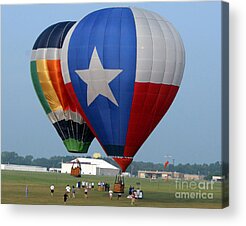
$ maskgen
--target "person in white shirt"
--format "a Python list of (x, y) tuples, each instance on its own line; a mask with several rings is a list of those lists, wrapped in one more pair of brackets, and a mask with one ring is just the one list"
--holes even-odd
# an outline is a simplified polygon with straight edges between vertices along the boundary
[(67, 185), (66, 188), (65, 188), (69, 198), (70, 198), (70, 193), (71, 189), (69, 185)]
[(109, 197), (111, 201), (113, 196), (113, 191), (111, 190), (109, 190)]
[(87, 200), (88, 197), (88, 189), (86, 187), (84, 190), (84, 195)]
[(51, 196), (53, 197), (55, 188), (56, 187), (52, 184), (50, 187)]

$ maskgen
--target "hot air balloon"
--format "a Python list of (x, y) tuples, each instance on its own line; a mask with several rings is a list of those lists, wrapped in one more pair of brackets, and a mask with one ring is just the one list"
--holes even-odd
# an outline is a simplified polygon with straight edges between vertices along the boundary
[(182, 41), (179, 34), (169, 22), (157, 14), (143, 9), (123, 7), (107, 8), (92, 12), (76, 23), (69, 31), (65, 38), (61, 56), (62, 68), (64, 82), (69, 94), (77, 104), (81, 106), (83, 117), (93, 133), (97, 138), (107, 155), (112, 157), (119, 165), (124, 172), (141, 146), (154, 129), (170, 107), (179, 89), (183, 73), (185, 61), (185, 53)]
[(45, 112), (63, 141), (64, 144), (69, 152), (78, 153), (86, 153), (94, 137), (81, 115), (78, 108), (69, 96), (65, 87), (61, 73), (60, 56), (61, 47), (62, 47), (65, 36), (70, 29), (76, 22), (67, 22), (60, 22), (49, 27), (43, 31), (37, 39), (33, 47), (31, 61), (31, 74), (34, 87), (38, 97)]

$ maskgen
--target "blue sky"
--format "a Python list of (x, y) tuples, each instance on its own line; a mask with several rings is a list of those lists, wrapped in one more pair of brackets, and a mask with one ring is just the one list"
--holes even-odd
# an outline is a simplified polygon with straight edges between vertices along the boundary
[[(166, 160), (164, 156), (168, 154), (174, 157), (176, 163), (208, 163), (220, 160), (221, 154), (221, 48), (221, 32), (220, 28), (221, 18), (220, 11), (221, 7), (220, 2), (166, 2), (162, 3), (91, 4), (31, 5), (20, 5), (2, 6), (1, 35), (2, 46), (1, 51), (2, 56), (1, 69), (1, 147), (1, 151), (14, 151), (21, 155), (31, 154), (35, 157), (49, 157), (55, 155), (69, 155), (59, 137), (42, 109), (34, 90), (31, 79), (29, 66), (32, 47), (37, 37), (46, 27), (59, 21), (72, 20), (79, 20), (92, 11), (102, 8), (114, 6), (136, 6), (157, 12), (171, 22), (180, 34), (183, 40), (186, 52), (186, 63), (183, 80), (179, 91), (171, 108), (136, 155), (134, 160), (143, 161), (162, 162)], [(96, 139), (92, 143), (88, 154), (91, 155), (95, 152), (99, 152), (106, 156)]]

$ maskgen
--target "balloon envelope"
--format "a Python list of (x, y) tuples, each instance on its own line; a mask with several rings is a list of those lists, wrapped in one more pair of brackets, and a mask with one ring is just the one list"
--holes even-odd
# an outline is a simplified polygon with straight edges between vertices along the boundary
[(92, 12), (72, 27), (66, 36), (62, 50), (62, 67), (64, 82), (69, 93), (76, 93), (73, 97), (83, 110), (82, 115), (108, 155), (114, 157), (124, 172), (131, 162), (133, 157), (167, 111), (175, 98), (181, 82), (184, 68), (184, 48), (180, 36), (170, 23), (155, 13), (136, 8), (118, 7), (116, 8), (108, 8)]
[(35, 42), (32, 52), (31, 65), (31, 74), (34, 87), (42, 106), (59, 135), (63, 141), (66, 147), (69, 152), (87, 152), (90, 144), (94, 137), (90, 130), (83, 119), (76, 105), (69, 96), (65, 87), (61, 73), (60, 57), (60, 53), (63, 42), (66, 35), (75, 22), (61, 22), (53, 25), (44, 30)]

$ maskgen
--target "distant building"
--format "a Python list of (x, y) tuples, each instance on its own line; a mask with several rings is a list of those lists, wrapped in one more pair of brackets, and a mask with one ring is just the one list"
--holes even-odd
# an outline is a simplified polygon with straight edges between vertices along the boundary
[(52, 172), (61, 173), (61, 168), (49, 168), (49, 172)]
[(183, 173), (175, 172), (159, 171), (138, 171), (138, 177), (141, 178), (146, 178), (155, 179), (160, 178), (164, 179), (175, 178), (183, 178), (184, 176), (184, 174)]
[(47, 168), (45, 167), (35, 166), (23, 165), (7, 164), (1, 164), (1, 170), (9, 170), (24, 171), (39, 172), (47, 172)]
[(187, 180), (203, 180), (204, 179), (204, 175), (192, 174), (184, 174), (184, 179)]
[(155, 179), (159, 178), (166, 179), (175, 179), (192, 180), (200, 180), (204, 179), (204, 176), (202, 175), (190, 174), (186, 174), (178, 172), (174, 172), (160, 171), (138, 171), (138, 177), (141, 178), (146, 178)]
[(81, 175), (99, 175), (110, 176), (114, 176), (119, 173), (119, 168), (118, 168), (114, 166), (102, 159), (86, 158), (77, 158), (69, 162), (63, 163), (62, 164), (61, 169), (61, 173), (66, 173), (70, 174), (71, 173), (71, 169), (73, 165), (74, 164), (78, 161), (79, 161), (81, 168)]

